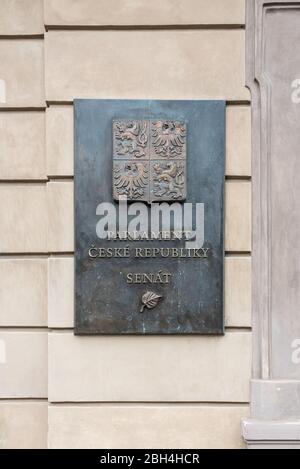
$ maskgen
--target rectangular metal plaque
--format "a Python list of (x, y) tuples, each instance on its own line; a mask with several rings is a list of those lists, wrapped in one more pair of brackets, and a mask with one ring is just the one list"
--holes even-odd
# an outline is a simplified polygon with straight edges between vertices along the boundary
[(223, 309), (223, 261), (224, 257), (223, 234), (225, 135), (225, 101), (91, 100), (75, 100), (75, 291), (75, 334), (222, 334), (224, 330)]

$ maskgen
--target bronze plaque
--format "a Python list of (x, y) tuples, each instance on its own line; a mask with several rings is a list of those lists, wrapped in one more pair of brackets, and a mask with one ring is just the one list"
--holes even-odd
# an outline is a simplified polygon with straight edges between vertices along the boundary
[(223, 207), (225, 144), (225, 101), (100, 100), (75, 100), (75, 293), (75, 334), (222, 334), (224, 330), (223, 307), (223, 263), (224, 259), (223, 230)]

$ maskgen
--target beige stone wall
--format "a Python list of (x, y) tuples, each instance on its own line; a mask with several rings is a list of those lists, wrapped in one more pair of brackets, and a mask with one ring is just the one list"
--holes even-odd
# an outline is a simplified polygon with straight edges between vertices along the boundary
[[(0, 374), (0, 448), (20, 447), (170, 447), (241, 447), (240, 420), (248, 414), (250, 368), (251, 364), (251, 327), (250, 308), (251, 236), (250, 215), (251, 191), (249, 94), (244, 85), (244, 0), (190, 0), (155, 2), (135, 0), (0, 0)], [(74, 337), (73, 332), (74, 295), (73, 264), (73, 98), (132, 98), (227, 99), (225, 289), (226, 336), (221, 337)]]

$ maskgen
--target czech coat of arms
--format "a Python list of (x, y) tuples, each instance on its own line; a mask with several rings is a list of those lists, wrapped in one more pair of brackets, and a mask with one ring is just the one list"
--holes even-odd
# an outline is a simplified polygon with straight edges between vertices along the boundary
[(186, 145), (187, 131), (185, 122), (170, 120), (113, 120), (113, 196), (116, 201), (126, 196), (128, 201), (145, 201), (149, 203), (157, 201), (183, 201), (186, 197)]

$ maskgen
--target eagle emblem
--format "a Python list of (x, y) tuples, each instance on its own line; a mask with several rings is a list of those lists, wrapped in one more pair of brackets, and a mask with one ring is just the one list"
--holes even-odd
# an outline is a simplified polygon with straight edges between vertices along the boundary
[(185, 139), (186, 135), (185, 128), (185, 123), (176, 121), (153, 121), (151, 130), (152, 134), (152, 145), (154, 149), (155, 154), (160, 157), (167, 158), (178, 158), (183, 157), (183, 152), (185, 144)]
[(138, 199), (142, 199), (145, 194), (146, 189), (148, 182), (149, 175), (148, 174), (148, 168), (146, 163), (130, 161), (131, 162), (120, 162), (114, 165), (114, 184), (115, 198), (119, 199), (119, 196), (125, 195), (129, 200)]

